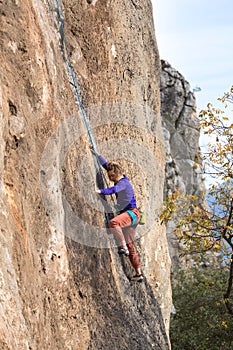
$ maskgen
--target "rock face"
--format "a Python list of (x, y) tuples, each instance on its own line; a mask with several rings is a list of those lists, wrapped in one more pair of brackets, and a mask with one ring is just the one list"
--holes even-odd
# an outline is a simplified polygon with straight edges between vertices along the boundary
[[(4, 350), (71, 349), (76, 350), (89, 349), (169, 349), (169, 341), (167, 337), (171, 304), (170, 266), (165, 229), (158, 224), (158, 212), (162, 202), (164, 177), (165, 151), (161, 125), (159, 95), (160, 64), (154, 32), (151, 5), (150, 1), (87, 1), (65, 0), (62, 5), (64, 16), (66, 40), (63, 35), (63, 27), (58, 22), (57, 0), (2, 0), (0, 4), (1, 31), (0, 152), (1, 228), (0, 269), (0, 297), (1, 301), (0, 324), (0, 348)], [(119, 258), (113, 237), (107, 233), (104, 222), (103, 204), (95, 193), (96, 162), (89, 150), (90, 145), (82, 111), (75, 101), (70, 67), (65, 49), (66, 44), (69, 50), (71, 61), (78, 80), (79, 92), (98, 150), (108, 158), (121, 161), (135, 188), (138, 203), (147, 213), (147, 224), (138, 228), (136, 244), (145, 276), (145, 283), (137, 285), (130, 284), (128, 277), (134, 273), (127, 259)]]
[[(202, 192), (204, 189), (204, 182), (202, 174), (201, 164), (198, 160), (199, 142), (200, 135), (196, 113), (196, 102), (194, 94), (190, 90), (190, 85), (181, 74), (177, 71), (166, 61), (161, 61), (162, 68), (161, 75), (161, 114), (163, 122), (165, 143), (166, 145), (166, 167), (165, 196), (169, 193), (174, 193), (176, 189), (185, 193), (194, 195), (202, 198)], [(179, 264), (178, 251), (178, 243), (173, 233), (175, 226), (174, 222), (170, 221), (167, 227), (167, 233), (169, 244), (170, 255), (174, 266)]]

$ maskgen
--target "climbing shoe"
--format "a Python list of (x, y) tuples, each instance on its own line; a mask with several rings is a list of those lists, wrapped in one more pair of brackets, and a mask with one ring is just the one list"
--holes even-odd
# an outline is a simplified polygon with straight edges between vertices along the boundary
[(138, 275), (134, 275), (131, 279), (132, 282), (139, 282), (139, 283), (143, 282), (144, 279), (142, 274)]
[(123, 248), (119, 247), (118, 250), (118, 254), (121, 255), (127, 255), (128, 257), (129, 253), (129, 250), (127, 248)]

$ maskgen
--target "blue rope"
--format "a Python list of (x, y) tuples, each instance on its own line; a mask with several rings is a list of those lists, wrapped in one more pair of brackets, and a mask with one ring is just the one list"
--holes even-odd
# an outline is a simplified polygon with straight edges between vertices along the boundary
[[(75, 73), (73, 67), (71, 60), (71, 58), (65, 33), (63, 15), (61, 7), (58, 0), (56, 0), (58, 19), (60, 25), (61, 35), (64, 45), (67, 56), (67, 58), (69, 69), (72, 79), (72, 86), (74, 87), (77, 103), (80, 109), (82, 118), (88, 134), (91, 145), (92, 149), (93, 148), (96, 159), (99, 169), (99, 170), (104, 181), (105, 186), (108, 187), (108, 184), (101, 165), (95, 145), (93, 137), (92, 137), (86, 113), (81, 100), (77, 82), (76, 81)], [(111, 195), (111, 199), (113, 203), (113, 207), (115, 208), (116, 204), (112, 196)]]
[(60, 1), (56, 0), (58, 17), (61, 29), (61, 33), (65, 48), (68, 60), (68, 63), (73, 83), (72, 84), (74, 88), (77, 101), (80, 108), (82, 117), (87, 130), (91, 145), (95, 152), (95, 146), (94, 141), (91, 134), (89, 125), (87, 119), (86, 113), (82, 103), (81, 100), (75, 75), (71, 60), (70, 53), (68, 48), (68, 44), (66, 39), (64, 27), (64, 23), (61, 6), (60, 7), (59, 2)]

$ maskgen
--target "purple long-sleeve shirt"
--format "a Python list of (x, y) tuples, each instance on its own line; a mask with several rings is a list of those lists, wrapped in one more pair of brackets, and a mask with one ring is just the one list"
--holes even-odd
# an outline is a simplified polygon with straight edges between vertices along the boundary
[[(123, 174), (123, 178), (121, 179), (112, 187), (101, 189), (101, 194), (108, 195), (116, 194), (117, 202), (117, 204), (119, 211), (125, 211), (131, 208), (137, 208), (136, 201), (134, 194), (134, 191), (129, 179), (128, 178), (125, 174)], [(99, 155), (99, 160), (102, 166), (107, 170), (108, 163), (107, 162), (104, 158), (103, 156)]]

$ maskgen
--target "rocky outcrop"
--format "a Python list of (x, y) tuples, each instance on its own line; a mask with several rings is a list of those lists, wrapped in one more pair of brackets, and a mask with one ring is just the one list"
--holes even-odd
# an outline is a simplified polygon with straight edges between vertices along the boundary
[(72, 63), (78, 79), (79, 91), (98, 149), (109, 159), (117, 159), (121, 161), (135, 188), (138, 202), (147, 214), (147, 223), (139, 228), (136, 242), (145, 276), (145, 284), (132, 285), (127, 277), (134, 272), (126, 259), (118, 256), (113, 238), (108, 234), (104, 225), (103, 205), (95, 193), (96, 168), (94, 160), (89, 150), (89, 142), (82, 114), (75, 101), (61, 27), (58, 23), (57, 5), (61, 2), (54, 0), (1, 0), (0, 5), (1, 27), (0, 31), (1, 45), (0, 138), (0, 184), (1, 196), (0, 231), (1, 247), (0, 296), (1, 300), (0, 325), (0, 348), (4, 350), (71, 349), (76, 350), (89, 349), (169, 349), (169, 342), (167, 337), (171, 304), (170, 267), (165, 231), (158, 223), (158, 214), (163, 195), (165, 152), (161, 128), (159, 94), (160, 64), (154, 32), (150, 1), (89, 1), (63, 0), (63, 6), (67, 43)]
[[(177, 71), (166, 61), (161, 61), (162, 68), (161, 75), (161, 114), (163, 122), (163, 128), (166, 147), (166, 169), (165, 196), (170, 193), (174, 193), (176, 189), (185, 194), (191, 194), (199, 197), (201, 202), (203, 197), (204, 185), (201, 162), (198, 158), (199, 148), (199, 140), (200, 134), (196, 110), (196, 102), (194, 94), (190, 89), (190, 85), (181, 74)], [(169, 243), (169, 248), (172, 261), (174, 266), (179, 264), (179, 259), (178, 255), (179, 245), (173, 231), (175, 227), (175, 223), (171, 220), (167, 226), (167, 235)]]

